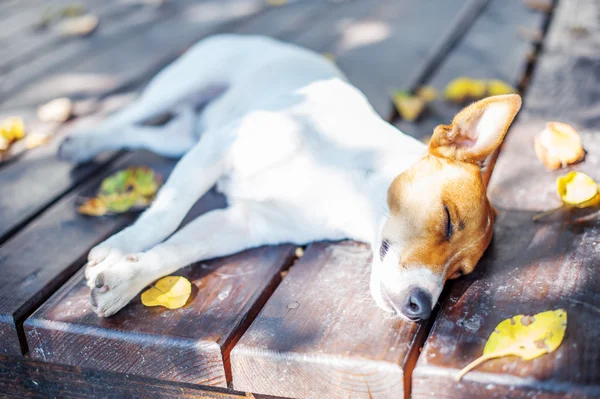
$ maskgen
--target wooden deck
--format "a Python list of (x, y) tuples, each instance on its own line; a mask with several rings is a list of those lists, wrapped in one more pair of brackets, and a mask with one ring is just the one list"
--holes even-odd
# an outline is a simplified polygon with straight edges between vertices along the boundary
[[(0, 397), (17, 398), (389, 398), (600, 398), (600, 226), (598, 219), (578, 224), (532, 222), (532, 214), (558, 205), (553, 181), (565, 171), (547, 172), (533, 153), (533, 137), (548, 120), (562, 120), (578, 128), (588, 154), (585, 162), (572, 167), (600, 180), (600, 0), (563, 0), (559, 2), (508, 0), (357, 0), (351, 1), (301, 0), (274, 7), (264, 0), (128, 0), (78, 1), (101, 18), (97, 31), (87, 38), (67, 39), (32, 29), (50, 3), (45, 0), (0, 0), (0, 117), (18, 114), (35, 128), (35, 107), (60, 95), (74, 99), (76, 117), (59, 130), (54, 141), (0, 168)], [(92, 312), (80, 269), (90, 248), (134, 220), (132, 216), (89, 218), (76, 213), (75, 200), (113, 171), (129, 165), (148, 165), (167, 177), (176, 162), (145, 152), (106, 154), (90, 163), (76, 168), (55, 158), (58, 139), (71, 127), (97, 124), (104, 116), (133, 100), (152, 76), (199, 39), (220, 32), (266, 34), (332, 55), (354, 84), (364, 91), (380, 115), (418, 139), (430, 135), (435, 124), (448, 123), (459, 107), (438, 99), (417, 123), (402, 121), (393, 109), (390, 92), (427, 83), (441, 89), (456, 76), (500, 79), (521, 88), (525, 104), (497, 159), (487, 192), (499, 211), (494, 240), (475, 272), (448, 285), (430, 322), (418, 324), (387, 318), (373, 306), (368, 293), (369, 249), (363, 244), (348, 242), (310, 244), (299, 260), (292, 245), (265, 247), (184, 268), (178, 273), (193, 281), (193, 300), (184, 308), (170, 311), (142, 306), (138, 298), (112, 318), (99, 319)], [(519, 313), (533, 313), (561, 307), (569, 313), (566, 339), (555, 352), (527, 362), (513, 357), (489, 361), (455, 383), (454, 374), (482, 352), (487, 338), (499, 321)], [(223, 198), (212, 191), (199, 201), (187, 219), (225, 204)], [(546, 13), (528, 8), (524, 3), (551, 4)], [(72, 4), (70, 0), (53, 0), (52, 5)]]

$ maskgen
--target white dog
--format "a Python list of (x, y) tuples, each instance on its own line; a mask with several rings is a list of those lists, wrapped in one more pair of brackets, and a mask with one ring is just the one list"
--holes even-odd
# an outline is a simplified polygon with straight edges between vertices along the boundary
[[(252, 247), (285, 242), (303, 244), (317, 240), (352, 239), (369, 243), (374, 248), (370, 290), (380, 308), (412, 320), (428, 318), (446, 280), (472, 271), (491, 239), (494, 214), (485, 194), (479, 166), (501, 142), (521, 103), (519, 95), (492, 97), (473, 104), (457, 115), (452, 124), (436, 127), (429, 147), (397, 130), (376, 114), (366, 99), (329, 60), (316, 53), (264, 37), (220, 35), (200, 42), (153, 79), (137, 102), (112, 116), (94, 130), (71, 136), (60, 145), (60, 156), (81, 163), (106, 150), (144, 148), (168, 156), (183, 156), (151, 206), (134, 224), (90, 250), (86, 272), (94, 312), (103, 317), (116, 313), (147, 285), (179, 268), (204, 259), (227, 255)], [(215, 184), (228, 199), (228, 208), (207, 212), (171, 236), (193, 204)], [(139, 123), (170, 111), (176, 116), (164, 126), (144, 126)], [(194, 111), (198, 102), (209, 97), (210, 101), (201, 113)]]

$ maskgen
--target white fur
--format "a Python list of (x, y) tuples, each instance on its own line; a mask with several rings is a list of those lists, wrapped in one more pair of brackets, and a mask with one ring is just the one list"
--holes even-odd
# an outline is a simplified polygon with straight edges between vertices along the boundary
[[(183, 56), (157, 75), (136, 103), (111, 117), (91, 132), (74, 135), (60, 147), (63, 157), (78, 161), (89, 159), (101, 151), (120, 148), (148, 148), (158, 153), (183, 156), (151, 207), (132, 225), (100, 244), (90, 252), (86, 271), (95, 312), (104, 317), (115, 313), (149, 283), (184, 266), (203, 259), (230, 254), (250, 247), (287, 242), (302, 244), (316, 240), (348, 238), (370, 243), (378, 260), (379, 230), (387, 212), (386, 193), (393, 179), (422, 156), (427, 148), (422, 143), (400, 132), (379, 117), (362, 94), (347, 82), (342, 73), (329, 61), (315, 53), (267, 38), (221, 35), (199, 42)], [(215, 184), (228, 198), (229, 208), (208, 212), (171, 236), (193, 204)], [(191, 104), (216, 87), (227, 88), (199, 114), (190, 115)], [(176, 112), (174, 120), (162, 127), (137, 126), (139, 122), (167, 111)], [(411, 283), (420, 279), (416, 274), (407, 276)], [(382, 301), (375, 288), (372, 293), (378, 303)]]

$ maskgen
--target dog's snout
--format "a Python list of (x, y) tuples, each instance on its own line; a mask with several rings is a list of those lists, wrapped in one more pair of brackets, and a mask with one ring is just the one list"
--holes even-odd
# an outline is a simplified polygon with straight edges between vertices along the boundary
[(413, 288), (410, 292), (401, 310), (406, 317), (414, 321), (427, 319), (431, 315), (432, 307), (432, 299), (430, 294), (425, 290), (418, 288)]

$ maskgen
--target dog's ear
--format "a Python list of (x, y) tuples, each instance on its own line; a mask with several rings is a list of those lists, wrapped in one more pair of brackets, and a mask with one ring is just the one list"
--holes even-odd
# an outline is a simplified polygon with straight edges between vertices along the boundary
[(460, 161), (481, 164), (501, 143), (510, 125), (521, 107), (521, 97), (516, 94), (489, 97), (469, 105), (455, 116), (451, 125), (440, 125), (435, 129), (429, 145), (429, 152), (434, 155)]

